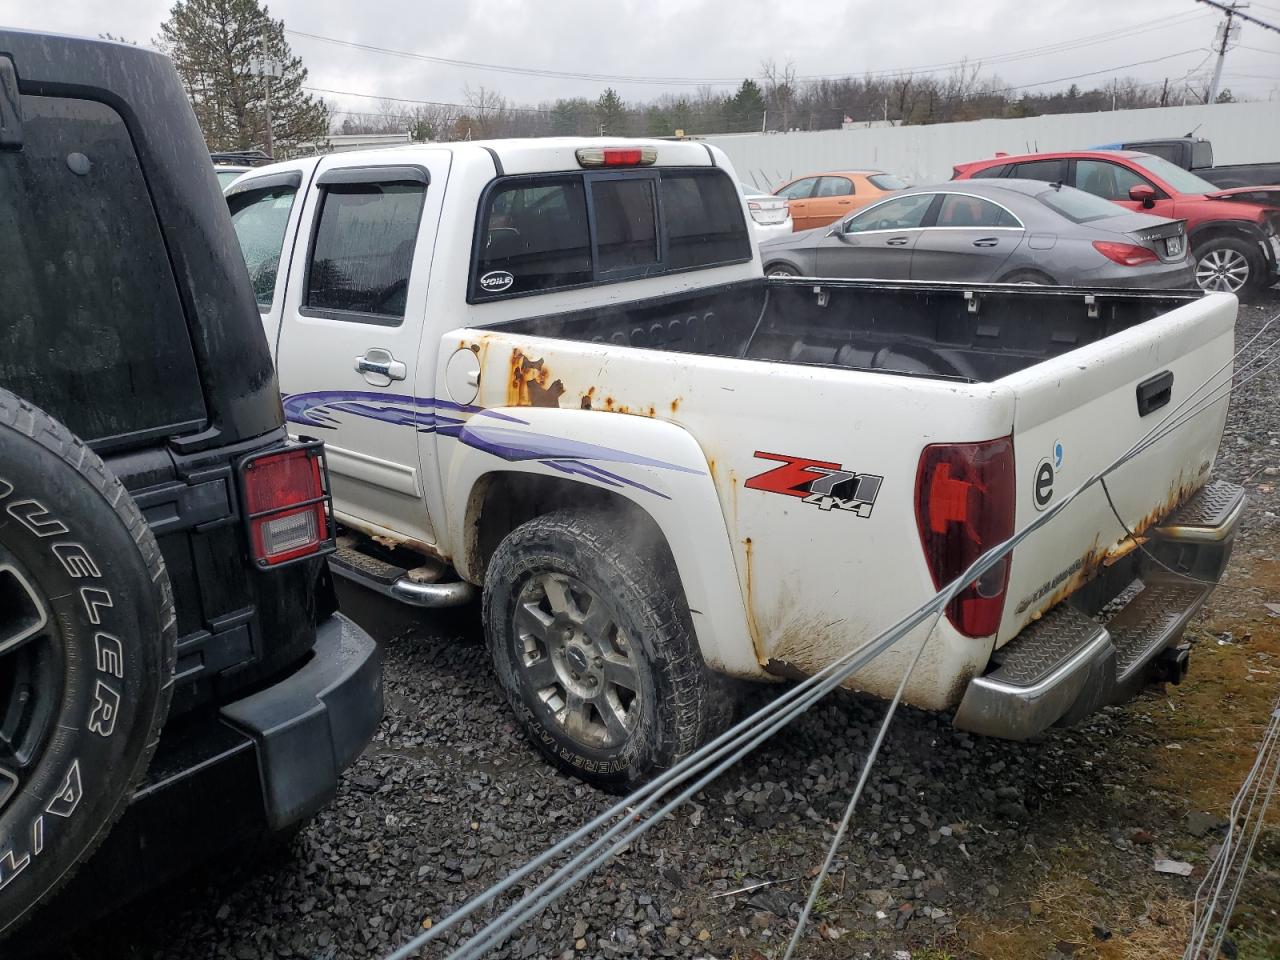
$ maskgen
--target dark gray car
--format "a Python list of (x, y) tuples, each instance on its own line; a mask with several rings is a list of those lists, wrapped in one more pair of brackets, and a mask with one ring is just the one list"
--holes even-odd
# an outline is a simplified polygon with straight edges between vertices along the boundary
[(760, 244), (765, 273), (799, 276), (1057, 284), (1085, 286), (1170, 288), (1195, 286), (1183, 221), (1126, 211), (1113, 203), (1074, 188), (1032, 180), (961, 181), (901, 191), (832, 225)]

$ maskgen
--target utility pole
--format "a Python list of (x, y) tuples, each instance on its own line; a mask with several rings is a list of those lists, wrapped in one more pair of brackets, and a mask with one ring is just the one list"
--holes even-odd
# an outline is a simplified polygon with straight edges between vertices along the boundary
[(1259, 19), (1242, 11), (1248, 6), (1235, 0), (1230, 3), (1223, 3), (1216, 0), (1196, 0), (1224, 12), (1225, 18), (1218, 28), (1220, 32), (1215, 38), (1218, 57), (1205, 103), (1213, 104), (1218, 94), (1225, 57), (1229, 42), (1238, 34), (1240, 27), (1234, 21), (1234, 17), (1280, 34), (1280, 26)]
[(1233, 2), (1231, 6), (1226, 8), (1224, 21), (1219, 25), (1218, 34), (1215, 38), (1217, 50), (1217, 58), (1211, 82), (1206, 97), (1206, 103), (1211, 104), (1215, 102), (1219, 90), (1228, 44), (1232, 38), (1233, 32), (1238, 32), (1238, 27), (1233, 20), (1239, 3)]
[(282, 75), (282, 65), (280, 61), (267, 59), (265, 39), (261, 51), (261, 56), (250, 61), (250, 73), (264, 78), (265, 88), (265, 151), (269, 158), (274, 159), (273, 119), (272, 112), (272, 92), (273, 80)]

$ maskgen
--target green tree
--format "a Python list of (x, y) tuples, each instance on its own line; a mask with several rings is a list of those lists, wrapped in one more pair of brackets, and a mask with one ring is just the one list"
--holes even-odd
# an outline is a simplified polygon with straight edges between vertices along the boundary
[[(329, 128), (329, 110), (325, 102), (303, 91), (308, 72), (285, 40), (283, 21), (270, 19), (268, 9), (257, 0), (177, 0), (162, 26), (155, 43), (172, 58), (185, 86), (210, 150), (248, 149), (266, 146), (266, 117), (270, 106), (272, 136), (276, 156), (286, 156), (300, 144), (325, 142)], [(257, 59), (280, 64), (280, 76), (272, 78), (255, 75), (252, 64)]]
[(596, 119), (599, 126), (604, 135), (618, 136), (627, 134), (627, 113), (625, 105), (617, 93), (611, 88), (607, 88), (598, 100), (596, 106)]
[(724, 109), (727, 128), (730, 132), (744, 132), (760, 130), (763, 122), (765, 110), (765, 97), (759, 85), (753, 79), (745, 79), (732, 97), (727, 100)]

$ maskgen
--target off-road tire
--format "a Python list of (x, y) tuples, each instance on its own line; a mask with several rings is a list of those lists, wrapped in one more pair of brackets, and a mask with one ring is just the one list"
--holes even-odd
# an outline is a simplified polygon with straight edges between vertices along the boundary
[[(732, 719), (733, 703), (727, 683), (708, 669), (701, 656), (688, 609), (668, 552), (653, 542), (640, 543), (618, 532), (629, 527), (618, 516), (586, 511), (563, 511), (540, 516), (518, 527), (500, 543), (488, 567), (481, 601), (486, 639), (500, 685), (528, 739), (562, 770), (610, 792), (625, 792), (666, 770), (718, 733)], [(515, 625), (517, 602), (531, 579), (547, 574), (574, 577), (605, 602), (618, 628), (625, 633), (638, 658), (643, 690), (636, 695), (640, 713), (626, 740), (616, 747), (591, 747), (577, 741), (558, 724), (517, 661), (524, 644)]]
[(156, 540), (131, 497), (98, 457), (52, 416), (0, 389), (0, 568), (0, 642), (8, 647), (0, 657), (0, 730), (27, 732), (21, 763), (10, 741), (0, 740), (0, 755), (18, 775), (16, 788), (6, 776), (7, 795), (0, 803), (0, 939), (15, 930), (36, 906), (53, 895), (102, 841), (123, 812), (155, 749), (171, 696), (176, 649), (176, 623), (171, 587)]

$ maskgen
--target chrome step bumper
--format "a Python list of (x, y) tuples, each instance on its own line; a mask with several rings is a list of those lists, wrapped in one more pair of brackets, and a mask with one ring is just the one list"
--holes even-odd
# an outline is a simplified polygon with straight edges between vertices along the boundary
[(1228, 560), (1244, 502), (1243, 488), (1217, 480), (1205, 486), (1158, 527), (1148, 531), (1144, 552), (1138, 560), (1143, 587), (1104, 625), (1067, 603), (1059, 604), (996, 652), (986, 674), (970, 682), (953, 721), (958, 728), (1007, 739), (1026, 739), (1057, 723), (1074, 723), (1103, 706), (1132, 698), (1150, 679), (1158, 660), (1178, 644), (1188, 622), (1205, 602), (1222, 572)]

